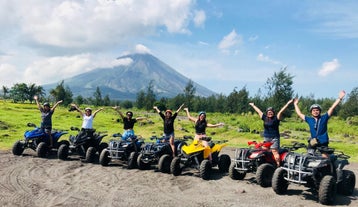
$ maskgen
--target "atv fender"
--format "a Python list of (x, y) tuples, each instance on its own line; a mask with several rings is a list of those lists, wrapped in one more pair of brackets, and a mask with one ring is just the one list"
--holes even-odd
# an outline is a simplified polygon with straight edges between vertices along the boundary
[(212, 151), (210, 147), (205, 147), (204, 150), (204, 158), (208, 158)]
[(228, 144), (215, 144), (212, 149), (212, 152), (219, 152), (223, 149), (222, 148), (226, 146)]

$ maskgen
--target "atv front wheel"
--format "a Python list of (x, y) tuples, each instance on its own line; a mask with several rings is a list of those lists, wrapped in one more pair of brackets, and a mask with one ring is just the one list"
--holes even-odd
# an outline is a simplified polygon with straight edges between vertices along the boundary
[(158, 170), (163, 173), (170, 173), (170, 166), (172, 159), (170, 155), (166, 154), (165, 154), (161, 156), (158, 162)]
[(58, 149), (58, 153), (57, 151), (58, 157), (59, 159), (63, 160), (67, 159), (69, 152), (69, 148), (67, 144), (61, 144)]
[(208, 160), (203, 160), (200, 165), (200, 174), (201, 178), (205, 180), (209, 180), (211, 175), (212, 166), (210, 161)]
[(139, 154), (137, 158), (137, 164), (139, 169), (142, 170), (148, 170), (150, 167), (150, 163), (145, 162), (143, 161), (144, 157), (143, 159), (143, 154)]
[(45, 158), (48, 150), (48, 147), (46, 143), (44, 142), (40, 142), (36, 149), (37, 155), (37, 156), (41, 158)]
[(96, 151), (96, 148), (93, 147), (89, 147), (86, 152), (85, 162), (89, 163), (93, 163), (95, 159), (97, 149)]
[(171, 161), (170, 166), (170, 172), (175, 176), (176, 176), (180, 175), (182, 170), (180, 166), (181, 159), (179, 158), (181, 157), (176, 157)]
[(231, 163), (231, 159), (228, 154), (223, 154), (219, 156), (218, 165), (219, 171), (223, 173), (228, 172), (229, 170), (229, 168)]
[(322, 179), (319, 186), (318, 197), (320, 203), (326, 205), (328, 205), (333, 204), (333, 203), (335, 199), (337, 187), (336, 185), (336, 181), (334, 177), (330, 175), (327, 175), (322, 178)]
[(277, 168), (274, 172), (272, 178), (272, 187), (275, 193), (281, 195), (286, 193), (289, 184), (287, 180), (285, 180), (285, 178), (287, 175), (287, 171), (281, 168)]
[(272, 183), (272, 177), (275, 170), (274, 166), (273, 165), (268, 163), (263, 163), (265, 164), (261, 164), (257, 169), (256, 174), (256, 180), (258, 184), (262, 187), (270, 187)]
[(98, 148), (99, 152), (100, 154), (104, 149), (108, 148), (108, 144), (104, 142), (101, 142), (99, 145), (99, 150)]
[(111, 160), (111, 158), (109, 156), (109, 150), (108, 152), (105, 148), (104, 150), (102, 150), (101, 154), (100, 152), (99, 163), (103, 166), (108, 166), (108, 165)]
[(236, 169), (235, 170), (236, 164), (235, 160), (234, 162), (231, 162), (229, 169), (229, 177), (233, 179), (234, 180), (243, 180), (246, 175), (246, 172), (244, 171), (240, 171)]
[(15, 142), (13, 146), (12, 151), (14, 155), (21, 155), (23, 152), (25, 148), (25, 143), (24, 145), (23, 141), (19, 140)]
[(128, 165), (128, 169), (132, 169), (136, 168), (137, 164), (136, 163), (138, 155), (139, 154), (135, 152), (131, 152), (128, 159), (127, 163)]
[(348, 170), (344, 170), (340, 171), (342, 174), (342, 180), (337, 185), (337, 192), (340, 194), (348, 196), (353, 194), (355, 186), (356, 180), (355, 175), (352, 171)]

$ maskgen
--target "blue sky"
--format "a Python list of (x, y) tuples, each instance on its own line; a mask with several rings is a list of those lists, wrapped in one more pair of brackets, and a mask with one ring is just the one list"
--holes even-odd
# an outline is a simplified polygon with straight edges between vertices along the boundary
[(358, 86), (357, 54), (358, 46), (358, 1), (308, 0), (293, 1), (287, 0), (158, 0), (79, 0), (75, 1), (45, 0), (27, 0), (25, 5), (22, 0), (1, 0), (0, 5), (1, 46), (0, 51), (0, 85), (11, 87), (15, 82), (34, 83), (38, 85), (57, 82), (69, 77), (98, 68), (106, 68), (121, 64), (130, 64), (130, 61), (116, 60), (116, 58), (127, 53), (140, 52), (149, 52), (190, 79), (218, 93), (229, 95), (235, 88), (239, 90), (245, 87), (253, 97), (261, 87), (264, 92), (264, 86), (267, 79), (284, 67), (293, 77), (293, 89), (300, 96), (312, 96), (316, 98), (337, 97), (340, 90), (344, 90), (348, 93)]

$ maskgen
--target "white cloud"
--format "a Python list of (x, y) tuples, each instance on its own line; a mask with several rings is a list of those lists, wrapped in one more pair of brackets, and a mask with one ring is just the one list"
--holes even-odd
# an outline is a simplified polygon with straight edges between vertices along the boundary
[(242, 38), (241, 36), (237, 34), (235, 30), (232, 30), (228, 35), (224, 36), (222, 40), (220, 42), (218, 46), (218, 47), (221, 51), (226, 53), (229, 52), (230, 49), (235, 46), (242, 43)]
[(205, 11), (201, 10), (197, 10), (199, 11), (195, 11), (194, 19), (193, 19), (195, 26), (199, 27), (203, 27), (204, 23), (205, 23), (206, 17)]
[(71, 76), (88, 71), (93, 68), (91, 61), (93, 61), (88, 53), (83, 55), (57, 57), (45, 58), (34, 62), (29, 66), (25, 70), (24, 75), (24, 79), (28, 82), (36, 82), (37, 84), (41, 84), (52, 83), (59, 80), (71, 77)]
[(4, 86), (6, 86), (11, 87), (13, 84), (22, 82), (22, 74), (14, 65), (8, 64), (4, 63), (6, 64), (0, 64), (0, 75), (1, 73), (0, 79), (1, 87)]
[(257, 59), (258, 61), (271, 63), (277, 65), (281, 65), (283, 64), (278, 61), (274, 60), (269, 57), (264, 55), (261, 53), (257, 56)]
[(135, 52), (140, 53), (145, 53), (143, 54), (148, 53), (150, 54), (151, 53), (150, 49), (145, 46), (141, 44), (137, 44), (135, 48)]
[[(106, 48), (120, 44), (130, 38), (141, 37), (155, 34), (157, 30), (165, 28), (169, 33), (190, 33), (188, 25), (192, 17), (192, 8), (194, 4), (194, 0), (158, 0), (154, 3), (146, 0), (126, 1), (107, 1), (103, 0), (91, 1), (43, 1), (40, 3), (36, 0), (28, 0), (27, 4), (14, 0), (0, 3), (0, 7), (1, 17), (7, 17), (6, 21), (0, 21), (1, 25), (7, 27), (1, 29), (4, 30), (17, 28), (17, 37), (26, 38), (26, 40), (21, 43), (39, 47), (44, 47), (48, 46), (62, 48), (70, 48), (79, 50), (90, 49)], [(203, 20), (199, 14), (196, 24)], [(14, 24), (3, 24), (3, 22), (11, 22)]]
[(332, 61), (328, 62), (324, 62), (318, 73), (319, 76), (326, 76), (335, 71), (340, 67), (340, 63), (339, 63), (338, 59), (333, 59)]

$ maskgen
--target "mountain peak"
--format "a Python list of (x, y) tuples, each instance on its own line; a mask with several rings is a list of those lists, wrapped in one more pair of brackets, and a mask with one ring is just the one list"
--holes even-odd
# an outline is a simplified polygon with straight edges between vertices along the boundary
[[(148, 53), (134, 53), (121, 56), (116, 59), (130, 58), (132, 60), (130, 64), (116, 66), (112, 68), (106, 68), (96, 69), (64, 80), (64, 84), (70, 88), (74, 96), (80, 95), (84, 97), (92, 97), (97, 87), (99, 87), (103, 96), (107, 95), (114, 100), (121, 100), (126, 99), (131, 100), (135, 100), (138, 93), (143, 89), (145, 92), (151, 81), (153, 85), (153, 90), (158, 98), (165, 97), (171, 98), (183, 92), (190, 79), (184, 76), (154, 56)], [(215, 94), (214, 92), (194, 82), (193, 83), (196, 90), (196, 95), (206, 97)], [(43, 87), (46, 89), (55, 87), (57, 84), (50, 84)]]

